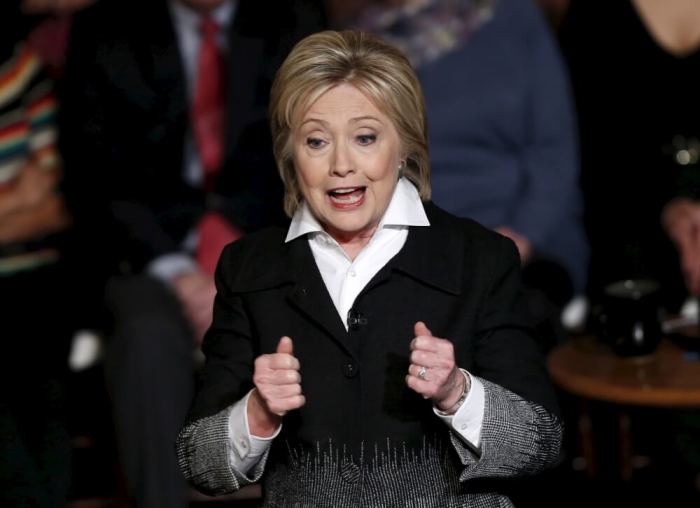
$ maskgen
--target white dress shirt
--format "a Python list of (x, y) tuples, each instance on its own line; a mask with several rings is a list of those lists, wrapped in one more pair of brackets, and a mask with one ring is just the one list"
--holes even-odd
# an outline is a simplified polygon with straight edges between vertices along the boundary
[(409, 225), (427, 227), (429, 223), (415, 187), (407, 179), (401, 179), (397, 184), (391, 201), (376, 231), (367, 244), (353, 261), (335, 240), (325, 231), (304, 202), (292, 219), (286, 240), (288, 242), (302, 235), (307, 235), (311, 250), (324, 282), (343, 323), (347, 329), (347, 316), (357, 296), (382, 267), (401, 250), (407, 238)]
[[(389, 205), (376, 231), (368, 243), (354, 260), (350, 259), (334, 239), (326, 233), (305, 202), (300, 206), (292, 219), (286, 241), (306, 235), (313, 255), (329, 294), (347, 330), (347, 315), (359, 293), (382, 267), (402, 249), (409, 234), (409, 226), (426, 227), (430, 226), (417, 190), (406, 178), (400, 178)], [(244, 475), (258, 462), (282, 427), (280, 426), (273, 437), (261, 438), (250, 434), (246, 410), (249, 394), (233, 406), (229, 420), (230, 439), (233, 445), (230, 457), (231, 467)], [(471, 388), (462, 406), (451, 416), (436, 415), (466, 441), (478, 449), (483, 418), (485, 397), (483, 386), (478, 379), (463, 371), (470, 378)]]

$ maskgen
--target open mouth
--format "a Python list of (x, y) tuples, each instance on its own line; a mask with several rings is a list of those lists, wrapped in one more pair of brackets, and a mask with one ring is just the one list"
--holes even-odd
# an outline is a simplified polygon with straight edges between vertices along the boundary
[(330, 199), (331, 204), (335, 207), (344, 209), (356, 207), (360, 206), (364, 201), (366, 190), (366, 186), (359, 186), (357, 187), (336, 188), (331, 190), (327, 193)]

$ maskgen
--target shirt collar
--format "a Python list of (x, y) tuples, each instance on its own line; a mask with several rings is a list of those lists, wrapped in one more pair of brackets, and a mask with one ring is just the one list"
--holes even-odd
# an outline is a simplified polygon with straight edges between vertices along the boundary
[[(390, 202), (378, 228), (402, 226), (429, 226), (430, 224), (417, 190), (406, 178), (402, 177), (398, 182), (395, 188)], [(285, 241), (286, 242), (310, 233), (326, 233), (305, 202), (302, 202), (293, 216)]]
[[(169, 4), (172, 10), (176, 24), (184, 28), (190, 29), (197, 32), (200, 23), (201, 15), (195, 11), (189, 8), (179, 0), (170, 0)], [(234, 15), (237, 2), (233, 1), (225, 1), (211, 12), (211, 16), (218, 26), (224, 29), (228, 28)]]

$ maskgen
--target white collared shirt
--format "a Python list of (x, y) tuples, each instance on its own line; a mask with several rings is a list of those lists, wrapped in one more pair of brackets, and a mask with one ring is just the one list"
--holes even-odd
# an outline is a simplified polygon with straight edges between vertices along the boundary
[(293, 218), (286, 238), (287, 242), (307, 234), (310, 247), (317, 265), (342, 322), (347, 329), (347, 316), (357, 296), (382, 267), (400, 251), (407, 239), (409, 226), (419, 226), (426, 227), (430, 225), (416, 188), (403, 177), (396, 185), (391, 201), (376, 231), (368, 243), (352, 261), (337, 242), (326, 233), (305, 202), (300, 206)]
[[(401, 250), (406, 241), (410, 226), (426, 227), (430, 225), (417, 190), (406, 178), (400, 178), (389, 205), (376, 231), (368, 243), (354, 260), (350, 259), (334, 239), (326, 233), (307, 205), (303, 203), (297, 210), (289, 227), (286, 243), (306, 234), (313, 255), (332, 300), (344, 325), (347, 330), (347, 315), (358, 295), (382, 267)], [(250, 434), (246, 409), (249, 394), (233, 406), (229, 419), (229, 435), (233, 445), (229, 457), (232, 468), (244, 475), (256, 465), (281, 429), (281, 425), (272, 437), (262, 439)], [(484, 413), (485, 395), (483, 385), (477, 378), (463, 371), (470, 378), (471, 388), (464, 402), (453, 416), (435, 414), (463, 439), (478, 449)]]

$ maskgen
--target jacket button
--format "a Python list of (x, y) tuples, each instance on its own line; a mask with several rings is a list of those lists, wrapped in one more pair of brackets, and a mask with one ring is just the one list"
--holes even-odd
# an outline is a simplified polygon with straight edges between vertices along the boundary
[(348, 378), (352, 378), (358, 375), (359, 368), (358, 366), (355, 362), (349, 361), (342, 365), (343, 374)]

